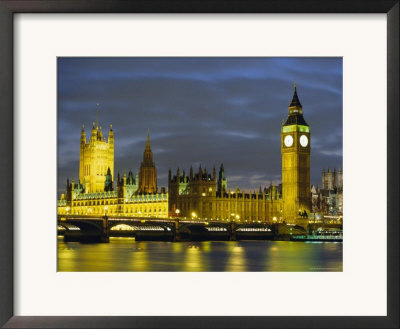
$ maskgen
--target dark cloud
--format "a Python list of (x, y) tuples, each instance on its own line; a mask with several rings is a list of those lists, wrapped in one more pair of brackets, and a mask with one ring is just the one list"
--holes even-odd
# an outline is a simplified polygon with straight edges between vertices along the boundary
[(100, 103), (100, 120), (104, 133), (108, 136), (108, 127), (112, 122), (115, 135), (115, 170), (122, 172), (131, 169), (137, 172), (143, 155), (147, 129), (150, 130), (151, 142), (158, 173), (160, 186), (166, 186), (168, 167), (174, 170), (178, 167), (188, 170), (191, 164), (197, 167), (200, 163), (210, 170), (224, 162), (229, 185), (253, 190), (281, 179), (280, 132), (281, 120), (287, 116), (288, 106), (293, 94), (293, 82), (297, 81), (299, 98), (303, 106), (304, 116), (311, 129), (311, 183), (320, 184), (322, 168), (342, 166), (342, 58), (58, 58), (58, 194), (63, 192), (66, 178), (78, 177), (79, 143), (81, 126), (85, 123), (87, 137), (90, 133), (91, 124), (96, 118), (96, 103)]

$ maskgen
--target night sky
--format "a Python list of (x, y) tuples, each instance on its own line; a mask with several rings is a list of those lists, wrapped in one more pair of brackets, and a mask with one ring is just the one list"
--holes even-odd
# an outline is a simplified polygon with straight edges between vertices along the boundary
[(112, 124), (115, 136), (115, 172), (138, 171), (143, 155), (148, 128), (158, 175), (158, 187), (167, 186), (168, 167), (175, 173), (178, 166), (188, 173), (191, 164), (196, 171), (200, 164), (210, 170), (215, 165), (218, 171), (220, 164), (224, 162), (229, 188), (239, 187), (254, 190), (281, 181), (280, 131), (282, 119), (287, 116), (295, 81), (304, 116), (311, 129), (311, 183), (321, 185), (321, 172), (323, 168), (342, 168), (342, 58), (206, 58), (58, 58), (58, 194), (65, 192), (66, 178), (79, 178), (79, 142), (82, 123), (86, 128), (86, 135), (89, 140), (92, 123), (96, 118), (96, 103), (100, 106), (99, 124), (103, 127), (103, 133), (107, 138), (110, 124)]

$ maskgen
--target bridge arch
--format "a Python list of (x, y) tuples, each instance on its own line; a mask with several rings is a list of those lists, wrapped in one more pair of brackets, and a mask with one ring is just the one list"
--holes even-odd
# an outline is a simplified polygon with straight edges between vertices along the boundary
[(86, 220), (82, 219), (84, 220), (73, 220), (59, 221), (58, 224), (65, 227), (69, 226), (70, 227), (75, 227), (79, 228), (80, 231), (85, 232), (101, 233), (103, 231), (102, 220), (95, 220), (97, 221), (90, 220)]
[(58, 223), (58, 230), (72, 231), (79, 230), (80, 230), (80, 228), (74, 225), (67, 223)]
[(239, 224), (235, 225), (233, 230), (236, 232), (272, 232), (273, 228), (272, 229), (272, 225), (268, 224), (260, 224), (254, 223), (256, 224)]
[(198, 231), (209, 232), (218, 232), (216, 231), (225, 232), (230, 232), (231, 230), (230, 224), (220, 223), (196, 223), (192, 222), (194, 223), (181, 223), (179, 226), (179, 232), (183, 233), (200, 232)]
[(158, 223), (152, 223), (150, 222), (146, 223), (126, 221), (119, 221), (117, 222), (109, 222), (108, 227), (109, 230), (112, 231), (124, 230), (131, 231), (161, 231), (159, 232), (166, 231), (172, 231), (172, 227), (170, 225)]

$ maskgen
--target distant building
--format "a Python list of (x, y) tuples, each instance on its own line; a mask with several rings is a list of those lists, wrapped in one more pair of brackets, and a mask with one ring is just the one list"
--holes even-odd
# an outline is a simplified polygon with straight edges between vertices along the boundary
[(342, 170), (336, 171), (335, 168), (332, 172), (329, 167), (328, 170), (323, 169), (322, 174), (322, 188), (311, 186), (312, 204), (312, 212), (319, 212), (325, 215), (338, 216), (343, 215), (343, 174)]

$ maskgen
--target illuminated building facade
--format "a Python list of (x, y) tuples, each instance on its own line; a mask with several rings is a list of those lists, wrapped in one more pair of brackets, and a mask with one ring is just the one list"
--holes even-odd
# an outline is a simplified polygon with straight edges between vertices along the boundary
[(79, 181), (80, 185), (82, 185), (87, 193), (95, 193), (104, 191), (105, 180), (108, 170), (113, 177), (114, 173), (114, 134), (111, 124), (108, 136), (108, 142), (104, 139), (101, 126), (99, 127), (98, 123), (93, 122), (91, 136), (88, 142), (86, 140), (86, 135), (84, 126), (82, 126), (80, 141)]
[(170, 170), (169, 172), (168, 182), (169, 204), (169, 209), (170, 215), (188, 219), (228, 220), (243, 221), (282, 221), (282, 200), (280, 190), (275, 186), (271, 185), (263, 190), (246, 193), (245, 191), (237, 189), (231, 191), (227, 189), (227, 181), (223, 165), (221, 165), (217, 179), (215, 167), (211, 174), (200, 166), (198, 172), (194, 173), (191, 166), (189, 175), (186, 175), (185, 170), (181, 173), (179, 169), (173, 177)]
[(61, 195), (58, 205), (58, 215), (94, 215), (148, 217), (164, 218), (168, 216), (168, 195), (163, 188), (158, 194), (156, 179), (156, 170), (150, 146), (149, 133), (147, 139), (144, 157), (139, 173), (134, 176), (131, 170), (127, 176), (125, 172), (121, 178), (118, 172), (115, 190), (113, 177), (114, 165), (114, 133), (111, 125), (107, 143), (103, 137), (101, 127), (93, 123), (92, 136), (87, 144), (84, 128), (82, 128), (80, 146), (79, 181), (67, 180), (66, 193)]
[(169, 171), (168, 187), (169, 191), (169, 214), (178, 213), (180, 217), (193, 218), (221, 219), (226, 220), (239, 219), (251, 221), (257, 220), (266, 221), (284, 221), (290, 224), (306, 224), (311, 208), (310, 173), (310, 129), (303, 116), (302, 106), (297, 94), (297, 89), (295, 84), (293, 99), (290, 104), (288, 117), (281, 127), (282, 187), (281, 191), (274, 186), (259, 192), (247, 193), (238, 189), (231, 191), (227, 190), (227, 182), (224, 167), (221, 165), (217, 181), (215, 168), (211, 174), (200, 167), (198, 173), (194, 174), (191, 167), (189, 177), (183, 172), (181, 176), (179, 169), (174, 177)]
[[(224, 166), (219, 167), (218, 178), (215, 168), (210, 172), (200, 166), (196, 173), (190, 168), (189, 175), (178, 169), (174, 176), (169, 169), (168, 180), (168, 195), (163, 188), (159, 194), (157, 187), (157, 175), (148, 133), (142, 162), (139, 173), (134, 176), (132, 172), (117, 177), (115, 190), (113, 181), (114, 161), (114, 134), (111, 125), (107, 143), (103, 138), (101, 128), (97, 125), (93, 125), (91, 139), (86, 143), (85, 132), (82, 128), (81, 138), (80, 177), (79, 182), (67, 181), (66, 193), (60, 197), (58, 210), (59, 214), (132, 216), (143, 217), (175, 217), (192, 219), (285, 222), (291, 224), (305, 224), (312, 207), (310, 184), (310, 129), (303, 116), (303, 110), (295, 86), (286, 121), (281, 125), (282, 184), (278, 187), (272, 185), (259, 191), (247, 192), (239, 189), (229, 190)], [(323, 178), (323, 184), (333, 185), (330, 178)], [(335, 182), (342, 181), (341, 175), (336, 178)]]
[(144, 151), (143, 160), (140, 167), (139, 180), (139, 193), (157, 193), (157, 177), (155, 164), (153, 161), (153, 156), (150, 144), (149, 132), (148, 131), (147, 136), (146, 146)]
[(281, 143), (282, 165), (282, 186), (283, 208), (283, 216), (286, 222), (295, 224), (299, 222), (301, 218), (307, 217), (310, 212), (311, 207), (310, 176), (310, 154), (311, 150), (310, 141), (310, 129), (303, 116), (303, 109), (297, 94), (296, 84), (294, 94), (290, 104), (288, 117), (281, 127)]

